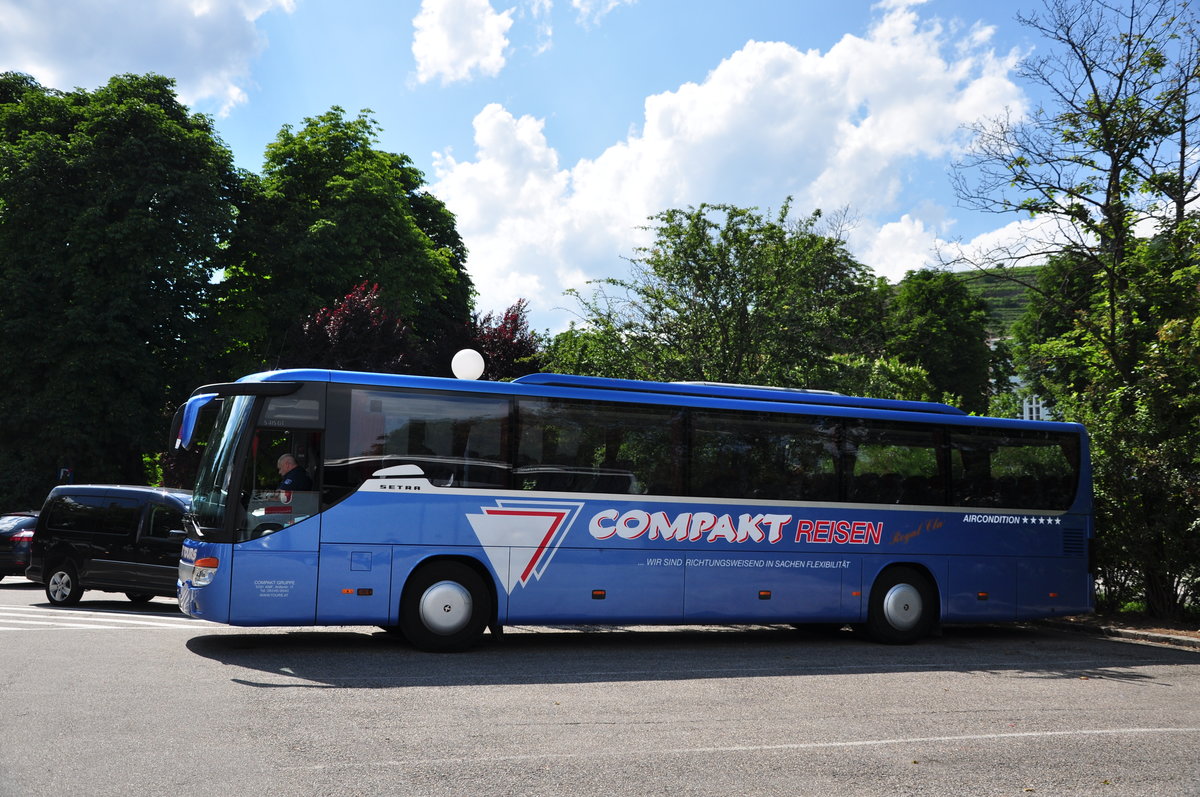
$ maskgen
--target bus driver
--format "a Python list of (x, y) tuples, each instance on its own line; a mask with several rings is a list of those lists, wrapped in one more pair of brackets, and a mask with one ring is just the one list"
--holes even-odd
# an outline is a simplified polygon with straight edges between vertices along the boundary
[(285, 453), (277, 460), (277, 468), (282, 479), (278, 487), (278, 491), (312, 491), (312, 481), (308, 474), (299, 464), (293, 454)]

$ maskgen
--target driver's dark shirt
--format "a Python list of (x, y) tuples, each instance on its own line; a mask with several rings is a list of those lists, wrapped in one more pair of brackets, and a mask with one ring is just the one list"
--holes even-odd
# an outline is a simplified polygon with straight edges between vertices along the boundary
[(311, 479), (305, 470), (301, 467), (297, 466), (284, 475), (282, 480), (279, 485), (278, 489), (282, 490), (297, 491), (308, 491), (312, 490), (312, 483)]

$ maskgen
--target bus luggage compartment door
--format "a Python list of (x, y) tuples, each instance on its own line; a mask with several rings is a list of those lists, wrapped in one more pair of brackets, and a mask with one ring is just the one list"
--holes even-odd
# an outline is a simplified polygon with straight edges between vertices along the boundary
[(684, 554), (650, 550), (623, 550), (563, 547), (557, 551), (552, 563), (539, 577), (532, 575), (525, 579), (519, 563), (530, 559), (526, 552), (514, 549), (508, 619), (508, 623), (537, 622), (674, 623), (682, 620), (683, 604)]
[(390, 598), (392, 558), (391, 545), (322, 544), (317, 601), (317, 616), (321, 624), (366, 624), (389, 625), (395, 620), (390, 615), (392, 607)]
[(686, 558), (685, 618), (690, 621), (713, 622), (788, 622), (834, 620), (857, 616), (859, 609), (857, 602), (849, 606), (843, 605), (844, 581), (855, 584), (861, 579), (859, 563), (842, 557), (822, 555), (785, 557), (755, 554), (691, 553)]
[(1016, 617), (1016, 591), (1017, 585), (1016, 562), (1010, 559), (974, 560), (965, 557), (952, 560), (949, 567), (947, 620), (955, 622), (998, 621), (1013, 621)]

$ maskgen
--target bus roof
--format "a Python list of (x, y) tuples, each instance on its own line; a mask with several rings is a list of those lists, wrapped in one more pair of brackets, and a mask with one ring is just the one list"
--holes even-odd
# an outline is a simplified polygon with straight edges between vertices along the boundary
[(853, 397), (829, 391), (767, 386), (742, 385), (708, 382), (654, 382), (624, 379), (592, 377), (544, 373), (538, 373), (516, 378), (515, 383), (540, 385), (695, 396), (714, 398), (739, 399), (835, 406), (853, 408), (966, 415), (962, 410), (942, 403)]
[(670, 383), (541, 373), (524, 376), (510, 382), (470, 381), (457, 378), (314, 369), (293, 369), (250, 374), (233, 383), (205, 386), (194, 391), (193, 401), (206, 392), (219, 396), (243, 394), (274, 395), (277, 388), (289, 393), (303, 382), (322, 382), (508, 395), (538, 395), (554, 398), (602, 399), (608, 397), (623, 402), (642, 402), (766, 411), (775, 410), (786, 412), (817, 413), (824, 409), (831, 416), (845, 417), (854, 415), (907, 422), (941, 423), (1011, 429), (1071, 431), (1084, 434), (1083, 426), (1071, 423), (974, 416), (942, 403), (868, 398), (782, 388), (701, 383)]

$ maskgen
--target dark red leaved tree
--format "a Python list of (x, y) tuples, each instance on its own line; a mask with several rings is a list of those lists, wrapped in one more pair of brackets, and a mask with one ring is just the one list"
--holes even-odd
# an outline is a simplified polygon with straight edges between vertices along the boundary
[(471, 345), (482, 353), (486, 362), (485, 379), (507, 380), (538, 371), (540, 367), (539, 359), (541, 344), (538, 335), (530, 331), (527, 317), (528, 305), (526, 299), (519, 299), (499, 317), (490, 312), (480, 318), (477, 314), (472, 317)]
[(394, 373), (412, 372), (413, 347), (416, 343), (406, 322), (389, 316), (381, 303), (379, 286), (364, 281), (331, 307), (322, 308), (302, 322), (299, 342), (289, 349), (286, 360), (286, 367), (310, 367)]

